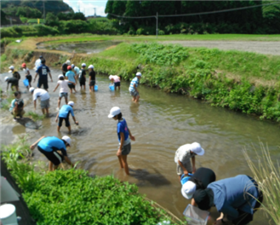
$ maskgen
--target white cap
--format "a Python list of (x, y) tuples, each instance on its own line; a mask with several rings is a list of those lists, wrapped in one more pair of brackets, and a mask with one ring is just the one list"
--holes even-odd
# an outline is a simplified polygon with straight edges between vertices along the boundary
[(73, 64), (70, 66), (73, 68), (76, 66)]
[(8, 68), (11, 70), (15, 69), (14, 68), (14, 66), (12, 65)]
[(82, 67), (86, 67), (86, 64), (84, 63), (81, 64)]
[(64, 78), (63, 74), (59, 74), (58, 77), (58, 79), (62, 77)]
[(113, 79), (113, 75), (110, 75), (109, 78), (110, 80)]
[(70, 106), (74, 106), (74, 102), (73, 101), (69, 101), (68, 104)]
[(5, 78), (5, 81), (7, 81), (9, 77), (7, 75)]
[(113, 107), (112, 109), (111, 107), (110, 114), (109, 113), (108, 118), (112, 118), (117, 115), (121, 113), (121, 111), (119, 107)]
[(90, 68), (93, 69), (94, 67), (95, 66), (91, 65), (87, 68), (90, 69)]
[(196, 185), (195, 183), (191, 181), (187, 181), (182, 187), (181, 189), (181, 193), (183, 196), (184, 197), (187, 199), (191, 199), (193, 195), (196, 190)]
[(33, 87), (31, 87), (29, 90), (30, 94), (31, 93), (36, 89)]
[(137, 72), (136, 75), (136, 76), (140, 76), (141, 77), (142, 76), (141, 72)]
[(70, 60), (67, 60), (65, 63), (69, 65), (71, 64)]
[(62, 140), (66, 141), (69, 145), (71, 144), (71, 140), (70, 137), (66, 136), (64, 136), (63, 135)]
[(201, 145), (199, 143), (195, 142), (191, 144), (190, 145), (190, 150), (198, 155), (204, 155), (205, 151), (202, 147), (201, 149)]

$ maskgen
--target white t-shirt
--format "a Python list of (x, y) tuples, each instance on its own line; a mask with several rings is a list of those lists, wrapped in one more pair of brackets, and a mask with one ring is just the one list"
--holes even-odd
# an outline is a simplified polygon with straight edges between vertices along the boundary
[(29, 75), (30, 74), (30, 70), (28, 68), (24, 68), (23, 70), (25, 73), (25, 75)]
[(40, 65), (41, 67), (41, 59), (37, 59), (35, 62), (35, 65), (36, 71)]
[(35, 89), (33, 93), (33, 100), (36, 100), (39, 96), (42, 102), (43, 101), (44, 101), (50, 98), (49, 94), (46, 90), (42, 89)]
[(183, 145), (179, 147), (175, 153), (174, 161), (178, 164), (178, 160), (183, 163), (187, 161), (191, 158), (191, 153), (190, 155), (191, 148), (190, 150), (191, 145), (189, 144), (185, 144), (187, 145)]
[(60, 84), (60, 93), (65, 92), (63, 93), (68, 93), (68, 81), (64, 80), (60, 80), (56, 83)]
[(119, 76), (115, 75), (111, 75), (111, 79), (112, 77), (114, 79), (114, 83), (119, 82), (120, 82), (120, 80)]

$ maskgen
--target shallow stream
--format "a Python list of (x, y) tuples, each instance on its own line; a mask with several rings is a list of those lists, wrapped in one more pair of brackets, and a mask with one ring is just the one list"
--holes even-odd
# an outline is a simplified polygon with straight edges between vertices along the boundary
[[(112, 174), (121, 180), (137, 184), (139, 191), (169, 210), (176, 215), (181, 218), (184, 210), (190, 202), (183, 198), (180, 191), (180, 184), (175, 171), (174, 154), (178, 147), (187, 143), (199, 142), (206, 151), (205, 156), (196, 156), (197, 168), (201, 166), (213, 169), (219, 179), (230, 177), (239, 174), (251, 174), (243, 155), (243, 150), (246, 146), (254, 161), (253, 146), (259, 147), (259, 139), (267, 144), (274, 160), (280, 160), (279, 142), (280, 130), (278, 125), (269, 121), (261, 121), (251, 116), (234, 112), (221, 108), (212, 107), (208, 104), (183, 96), (168, 94), (156, 89), (143, 86), (140, 87), (140, 104), (132, 104), (128, 89), (129, 82), (122, 82), (121, 92), (109, 92), (109, 81), (107, 76), (97, 76), (97, 83), (99, 88), (98, 92), (89, 93), (87, 84), (86, 94), (79, 91), (75, 94), (70, 94), (70, 100), (75, 102), (74, 111), (76, 119), (80, 122), (79, 126), (74, 125), (72, 118), (69, 119), (72, 126), (72, 147), (68, 150), (70, 158), (74, 162), (80, 161), (78, 167), (87, 170), (92, 174), (103, 176)], [(19, 134), (29, 134), (30, 143), (45, 135), (53, 135), (58, 136), (67, 135), (67, 128), (63, 126), (61, 130), (61, 134), (57, 134), (55, 121), (57, 102), (59, 91), (53, 92), (60, 71), (52, 70), (54, 81), (50, 86), (49, 90), (51, 97), (51, 117), (43, 120), (39, 130), (29, 129), (21, 124), (14, 122), (8, 112), (1, 113), (1, 144), (9, 144)], [(116, 121), (107, 117), (112, 106), (119, 106), (136, 141), (132, 143), (132, 150), (128, 157), (128, 163), (131, 170), (131, 176), (127, 176), (120, 168), (116, 155), (118, 144), (116, 130)], [(253, 224), (258, 225), (268, 224), (263, 212), (257, 212)], [(32, 111), (33, 107), (31, 96), (28, 92), (22, 95), (27, 105), (24, 111)], [(34, 160), (43, 160), (47, 164), (46, 158), (36, 149)], [(0, 74), (2, 88), (6, 88), (3, 81), (6, 74)], [(20, 89), (26, 92), (21, 79), (20, 81)], [(36, 113), (41, 113), (39, 107)], [(33, 78), (35, 73), (32, 71)]]

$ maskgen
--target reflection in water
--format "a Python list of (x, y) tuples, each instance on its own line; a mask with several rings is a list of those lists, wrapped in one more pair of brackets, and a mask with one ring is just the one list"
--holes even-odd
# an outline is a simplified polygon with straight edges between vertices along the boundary
[(40, 126), (34, 121), (32, 119), (28, 118), (24, 118), (17, 120), (18, 123), (25, 127), (29, 129), (39, 129)]
[[(112, 174), (118, 179), (132, 183), (136, 183), (139, 187), (139, 191), (169, 210), (177, 216), (182, 218), (182, 212), (190, 202), (183, 198), (180, 191), (181, 187), (175, 171), (174, 154), (178, 147), (187, 143), (198, 142), (205, 150), (205, 155), (197, 158), (196, 165), (213, 169), (218, 179), (244, 174), (252, 175), (244, 158), (242, 150), (246, 147), (253, 160), (256, 160), (251, 144), (255, 145), (258, 150), (258, 138), (267, 144), (274, 161), (280, 160), (279, 141), (280, 131), (278, 126), (272, 122), (260, 121), (254, 117), (237, 113), (221, 108), (216, 108), (202, 102), (185, 97), (166, 93), (139, 85), (141, 100), (139, 104), (132, 103), (128, 89), (129, 83), (123, 81), (121, 92), (110, 92), (108, 86), (108, 76), (97, 76), (99, 91), (94, 93), (79, 91), (74, 94), (70, 94), (69, 98), (75, 102), (74, 109), (75, 116), (79, 122), (79, 126), (72, 125), (71, 148), (67, 149), (69, 156), (74, 163), (80, 161), (78, 168), (87, 169), (91, 175), (103, 176)], [(131, 176), (126, 176), (124, 171), (120, 169), (116, 154), (118, 146), (115, 121), (107, 117), (110, 110), (114, 106), (119, 106), (136, 141), (132, 143), (132, 150), (127, 159), (131, 170)], [(32, 133), (30, 143), (39, 139), (42, 135), (51, 136), (55, 135), (61, 138), (63, 134), (68, 134), (67, 129), (62, 128), (65, 132), (57, 135), (55, 117), (45, 118), (42, 122), (42, 129), (37, 130), (27, 129), (22, 125), (11, 122), (12, 118), (8, 114), (1, 114), (1, 140), (11, 140), (12, 134), (19, 134)], [(50, 113), (56, 115), (57, 99), (57, 93), (50, 93)], [(254, 221), (254, 225), (268, 224), (262, 212), (257, 212)], [(34, 160), (46, 160), (35, 149)], [(26, 111), (31, 111), (33, 107), (32, 101), (25, 106)], [(31, 94), (23, 94), (23, 98), (32, 99)], [(61, 71), (52, 70), (53, 77)], [(56, 82), (50, 83), (50, 88), (54, 88)], [(25, 89), (20, 81), (20, 90)], [(36, 113), (42, 113), (39, 107)], [(2, 88), (5, 88), (5, 83), (2, 83)]]

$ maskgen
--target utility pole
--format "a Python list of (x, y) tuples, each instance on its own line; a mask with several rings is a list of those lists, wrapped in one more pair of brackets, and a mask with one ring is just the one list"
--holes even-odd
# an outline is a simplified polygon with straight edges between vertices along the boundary
[(96, 8), (94, 8), (94, 18), (96, 18)]
[[(46, 20), (45, 7), (45, 0), (43, 0), (43, 13), (44, 21), (45, 19)], [(47, 21), (45, 21), (45, 22), (46, 22)]]
[(158, 38), (158, 11), (156, 14), (156, 38)]
[(9, 20), (10, 18), (10, 25), (12, 26), (13, 25), (12, 22), (12, 18), (10, 16)]

